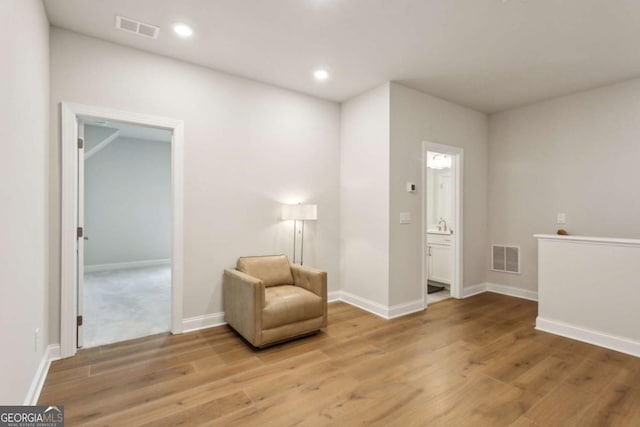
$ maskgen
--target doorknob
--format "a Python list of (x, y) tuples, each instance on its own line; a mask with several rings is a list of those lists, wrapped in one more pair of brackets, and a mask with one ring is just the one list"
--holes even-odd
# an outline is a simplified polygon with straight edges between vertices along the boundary
[(84, 240), (86, 241), (89, 240), (88, 236), (84, 236), (83, 239)]

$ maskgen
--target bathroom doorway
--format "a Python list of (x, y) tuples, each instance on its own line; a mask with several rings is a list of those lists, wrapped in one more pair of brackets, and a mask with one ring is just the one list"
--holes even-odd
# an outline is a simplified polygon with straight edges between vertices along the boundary
[(453, 297), (462, 298), (462, 179), (463, 149), (456, 147), (424, 142), (424, 174), (423, 263), (423, 278), (425, 306)]

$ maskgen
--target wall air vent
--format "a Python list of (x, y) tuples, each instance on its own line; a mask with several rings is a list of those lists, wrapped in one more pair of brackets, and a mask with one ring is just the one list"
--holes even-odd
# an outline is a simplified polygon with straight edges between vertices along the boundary
[(492, 245), (492, 254), (491, 269), (495, 271), (520, 274), (520, 248), (516, 246), (496, 245)]
[(115, 24), (116, 28), (127, 32), (136, 34), (145, 37), (150, 38), (157, 39), (159, 34), (160, 28), (156, 26), (144, 23), (128, 18), (120, 16), (116, 16)]

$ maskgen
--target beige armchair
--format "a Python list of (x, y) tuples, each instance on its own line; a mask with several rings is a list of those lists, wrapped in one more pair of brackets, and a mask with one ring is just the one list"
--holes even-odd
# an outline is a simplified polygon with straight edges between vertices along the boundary
[(314, 332), (327, 326), (327, 276), (325, 272), (290, 263), (285, 255), (270, 256), (240, 257), (236, 269), (226, 269), (224, 273), (223, 292), (225, 319), (227, 323), (255, 347), (262, 347)]

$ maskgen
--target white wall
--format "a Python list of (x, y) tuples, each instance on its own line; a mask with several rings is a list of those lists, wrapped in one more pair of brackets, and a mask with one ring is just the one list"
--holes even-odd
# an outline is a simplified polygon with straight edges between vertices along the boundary
[[(570, 236), (539, 235), (539, 300), (536, 324), (538, 329), (613, 349), (640, 357), (640, 331), (637, 320), (638, 308), (640, 304), (640, 288), (637, 281), (640, 276), (640, 240), (595, 238)], [(607, 287), (606, 297), (603, 293), (603, 284)]]
[[(167, 142), (118, 137), (107, 146), (85, 161), (85, 235), (88, 239), (85, 243), (85, 256), (84, 261), (86, 266), (117, 263), (171, 259), (171, 144)], [(88, 147), (90, 138), (85, 133), (85, 139)]]
[[(423, 162), (422, 142), (427, 141), (464, 148), (464, 204), (463, 285), (468, 286), (484, 282), (486, 275), (487, 235), (486, 231), (487, 215), (488, 135), (488, 117), (483, 114), (392, 82), (391, 87), (390, 214), (390, 304), (394, 305), (422, 299), (422, 250), (421, 223), (423, 190), (421, 186)], [(412, 212), (412, 223), (400, 225), (399, 212)], [(406, 193), (406, 181), (417, 183), (417, 192)]]
[[(0, 38), (2, 42), (2, 65), (0, 69), (0, 253), (0, 319), (2, 350), (0, 354), (1, 375), (0, 388), (0, 404), (23, 404), (47, 343), (47, 276), (48, 264), (47, 253), (48, 182), (49, 88), (49, 25), (41, 2), (36, 0), (5, 0), (0, 3)], [(35, 328), (40, 328), (40, 337), (34, 341)]]
[(51, 188), (52, 196), (51, 235), (52, 262), (51, 285), (52, 342), (59, 340), (59, 265), (60, 179), (59, 104), (61, 100), (181, 119), (185, 122), (185, 188), (184, 317), (190, 317), (222, 311), (222, 276), (224, 268), (234, 266), (238, 256), (277, 253), (292, 254), (292, 223), (279, 221), (280, 203), (304, 201), (317, 204), (319, 219), (305, 228), (305, 264), (328, 271), (330, 290), (338, 289), (339, 241), (339, 140), (340, 110), (337, 104), (167, 58), (54, 28), (51, 33), (51, 99), (52, 125)]
[[(464, 243), (464, 284), (471, 285), (484, 282), (486, 274), (487, 173), (488, 159), (488, 117), (482, 114), (392, 82), (369, 91), (343, 104), (341, 120), (341, 282), (344, 291), (388, 308), (412, 302), (421, 304), (423, 298), (421, 230), (422, 198), (424, 191), (421, 187), (423, 162), (422, 141), (431, 141), (465, 148)], [(411, 212), (412, 224), (399, 225), (399, 212)], [(406, 192), (407, 181), (417, 183), (418, 190), (411, 194)]]
[[(565, 228), (570, 234), (596, 236), (640, 238), (640, 222), (638, 216), (640, 209), (640, 170), (637, 165), (640, 154), (640, 78), (626, 82), (547, 101), (493, 115), (490, 119), (490, 143), (489, 242), (521, 246), (521, 275), (489, 272), (488, 278), (490, 282), (532, 290), (537, 290), (537, 244), (532, 235), (536, 233), (554, 234), (558, 228)], [(556, 225), (556, 215), (559, 211), (567, 214), (567, 225)]]
[(384, 306), (388, 306), (389, 242), (389, 104), (390, 87), (387, 83), (343, 103), (341, 113), (340, 190), (340, 281), (344, 291)]

